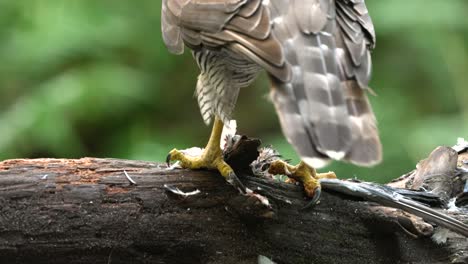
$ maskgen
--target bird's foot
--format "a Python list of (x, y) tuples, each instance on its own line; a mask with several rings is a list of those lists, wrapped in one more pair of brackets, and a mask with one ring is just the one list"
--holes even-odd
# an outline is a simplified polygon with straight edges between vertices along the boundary
[(168, 155), (166, 161), (169, 166), (171, 161), (179, 161), (179, 165), (183, 168), (190, 169), (204, 169), (217, 170), (225, 179), (242, 193), (245, 194), (246, 192), (246, 188), (240, 181), (236, 175), (233, 170), (224, 160), (220, 149), (213, 150), (209, 148), (202, 150), (201, 155), (193, 154), (175, 149), (171, 150)]
[(334, 172), (321, 173), (317, 173), (315, 169), (309, 166), (302, 161), (296, 166), (291, 165), (286, 162), (282, 160), (276, 160), (271, 163), (269, 167), (268, 172), (275, 175), (282, 174), (287, 176), (293, 181), (298, 181), (302, 183), (307, 196), (313, 199), (307, 204), (305, 208), (309, 207), (316, 204), (319, 200), (321, 192), (321, 187), (319, 179), (326, 178), (337, 178)]

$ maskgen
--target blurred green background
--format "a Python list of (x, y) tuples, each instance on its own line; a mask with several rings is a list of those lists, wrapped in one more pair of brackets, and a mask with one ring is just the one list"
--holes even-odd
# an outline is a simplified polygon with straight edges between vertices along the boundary
[[(193, 95), (198, 70), (189, 53), (179, 57), (168, 53), (161, 39), (160, 26), (160, 0), (123, 1), (119, 0), (90, 1), (36, 0), (22, 1), (0, 0), (0, 159), (46, 157), (78, 158), (85, 156), (109, 157), (163, 161), (169, 150), (175, 147), (204, 146), (211, 130), (203, 124)], [(384, 163), (371, 169), (334, 163), (328, 168), (336, 170), (341, 177), (354, 177), (383, 182), (396, 177), (414, 168), (417, 161), (423, 158), (437, 145), (453, 145), (458, 137), (468, 136), (468, 15), (467, 0), (430, 1), (424, 0), (367, 0), (377, 33), (377, 49), (373, 52), (374, 73), (371, 85), (379, 95), (371, 99), (379, 123), (384, 149)], [(240, 133), (259, 138), (277, 148), (288, 158), (298, 159), (282, 136), (273, 107), (266, 98), (269, 87), (264, 75), (253, 86), (241, 92), (235, 117), (238, 121)]]

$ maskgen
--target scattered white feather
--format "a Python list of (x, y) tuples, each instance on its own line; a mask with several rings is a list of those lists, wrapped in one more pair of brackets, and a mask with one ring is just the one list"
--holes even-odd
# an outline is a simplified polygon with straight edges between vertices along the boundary
[(130, 183), (135, 185), (136, 183), (129, 175), (126, 171), (125, 169), (124, 172), (124, 173), (126, 177), (129, 181)]
[(196, 189), (195, 191), (188, 192), (184, 192), (179, 189), (179, 188), (167, 185), (168, 184), (164, 184), (164, 188), (169, 191), (177, 195), (179, 195), (185, 197), (196, 195), (202, 192), (199, 191), (201, 190)]
[(180, 163), (180, 161), (176, 161), (176, 162), (172, 164), (168, 167), (167, 166), (166, 171), (170, 171), (172, 170), (181, 168)]
[(251, 189), (247, 188), (246, 189), (246, 193), (247, 195), (256, 197), (262, 204), (268, 207), (270, 207), (271, 206), (268, 199), (266, 197), (259, 194), (253, 192)]

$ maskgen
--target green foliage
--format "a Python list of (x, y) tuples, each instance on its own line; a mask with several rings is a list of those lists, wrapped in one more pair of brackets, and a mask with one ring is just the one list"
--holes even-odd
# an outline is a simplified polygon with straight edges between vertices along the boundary
[[(161, 40), (160, 27), (160, 1), (148, 0), (136, 1), (71, 1), (47, 0), (15, 1), (0, 0), (0, 159), (20, 157), (66, 157), (99, 156), (154, 160), (162, 160), (172, 147), (204, 146), (210, 129), (204, 126), (193, 96), (197, 70), (189, 54), (175, 56), (168, 53)], [(379, 123), (384, 149), (384, 163), (372, 169), (340, 164), (330, 166), (342, 177), (356, 177), (384, 182), (414, 168), (414, 164), (438, 145), (453, 145), (458, 137), (468, 137), (468, 94), (466, 90), (468, 82), (468, 27), (467, 4), (465, 0), (436, 1), (415, 0), (411, 1), (397, 0), (389, 1), (367, 0), (378, 36), (377, 47), (373, 54), (374, 76), (371, 85), (379, 95), (371, 98)], [(266, 98), (268, 84), (264, 77), (259, 79), (254, 87), (242, 90), (236, 112), (239, 125), (239, 132), (262, 138), (265, 143), (277, 147), (283, 155), (297, 161), (297, 157), (282, 136), (273, 108)]]

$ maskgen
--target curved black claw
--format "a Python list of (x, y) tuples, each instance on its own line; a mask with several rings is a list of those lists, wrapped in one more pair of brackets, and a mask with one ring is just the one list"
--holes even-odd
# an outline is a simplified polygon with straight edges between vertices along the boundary
[(247, 193), (247, 190), (243, 183), (242, 183), (234, 172), (230, 172), (226, 178), (227, 182), (228, 182), (232, 185), (237, 189), (238, 189), (240, 193), (245, 194)]
[(171, 153), (169, 153), (166, 158), (166, 163), (167, 167), (170, 167), (172, 165), (170, 164), (171, 158)]
[(314, 194), (310, 202), (302, 208), (302, 210), (306, 210), (315, 207), (315, 205), (317, 205), (320, 199), (321, 193), (321, 189), (320, 185), (314, 190)]

